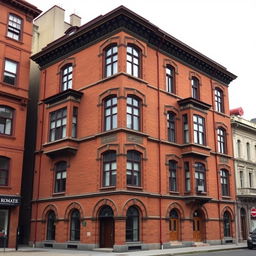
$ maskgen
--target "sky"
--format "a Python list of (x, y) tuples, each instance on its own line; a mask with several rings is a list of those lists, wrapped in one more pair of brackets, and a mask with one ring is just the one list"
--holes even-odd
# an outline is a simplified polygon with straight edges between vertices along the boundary
[(243, 118), (248, 119), (256, 118), (256, 83), (253, 78), (256, 73), (256, 66), (254, 62), (256, 59), (256, 0), (26, 0), (44, 12), (56, 4), (66, 10), (66, 21), (69, 22), (69, 15), (74, 13), (82, 18), (82, 24), (86, 23), (99, 15), (104, 15), (118, 6), (123, 5), (143, 17), (169, 34), (227, 68), (232, 73), (238, 76), (229, 86), (229, 99), (230, 109), (242, 107), (244, 111)]

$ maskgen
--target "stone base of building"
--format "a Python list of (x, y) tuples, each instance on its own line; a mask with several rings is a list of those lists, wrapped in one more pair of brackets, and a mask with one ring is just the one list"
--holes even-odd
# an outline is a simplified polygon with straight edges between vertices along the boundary
[[(124, 245), (114, 245), (112, 251), (115, 252), (125, 252), (135, 250), (145, 250), (164, 249), (179, 248), (186, 247), (190, 247), (195, 245), (195, 241), (178, 241), (176, 242), (172, 242), (164, 243), (161, 245), (158, 243), (145, 244), (141, 243), (128, 243)], [(37, 242), (34, 245), (32, 241), (28, 244), (32, 247), (41, 248), (67, 249), (82, 250), (94, 250), (101, 249), (98, 244), (88, 244), (72, 242), (68, 242), (62, 243), (47, 241), (43, 241), (41, 242)], [(208, 240), (201, 243), (205, 243), (207, 245), (217, 245), (230, 243), (234, 243), (236, 241), (231, 237), (230, 239), (226, 238), (222, 240)]]

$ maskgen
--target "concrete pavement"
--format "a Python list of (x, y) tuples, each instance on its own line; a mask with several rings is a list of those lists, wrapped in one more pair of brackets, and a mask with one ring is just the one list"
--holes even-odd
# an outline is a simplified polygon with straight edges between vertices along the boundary
[(44, 248), (40, 248), (22, 247), (17, 251), (13, 249), (5, 249), (5, 253), (3, 248), (0, 249), (0, 255), (2, 256), (6, 255), (7, 256), (49, 256), (47, 255), (54, 256), (58, 256), (62, 255), (69, 256), (79, 255), (88, 256), (135, 256), (139, 255), (142, 256), (158, 256), (167, 255), (165, 256), (175, 255), (192, 252), (218, 251), (226, 250), (239, 249), (247, 247), (246, 243), (240, 243), (238, 244), (234, 244), (216, 245), (212, 246), (192, 247), (186, 247), (170, 249), (156, 250), (136, 251), (132, 251), (120, 253), (109, 252), (99, 251), (92, 251), (70, 250), (71, 249), (64, 250)]

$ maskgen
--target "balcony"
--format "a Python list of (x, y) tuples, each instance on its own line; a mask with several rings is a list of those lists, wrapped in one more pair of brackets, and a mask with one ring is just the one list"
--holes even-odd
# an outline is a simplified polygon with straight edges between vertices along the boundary
[(237, 191), (237, 195), (239, 198), (248, 197), (256, 197), (256, 188), (238, 188)]
[(45, 153), (48, 157), (53, 158), (60, 156), (70, 156), (75, 155), (78, 149), (78, 142), (76, 139), (72, 138), (65, 138), (56, 141), (47, 143), (43, 145), (44, 155)]

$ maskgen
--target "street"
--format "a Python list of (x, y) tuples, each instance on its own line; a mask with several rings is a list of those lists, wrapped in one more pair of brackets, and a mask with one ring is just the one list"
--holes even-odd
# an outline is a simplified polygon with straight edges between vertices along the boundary
[(256, 254), (256, 249), (252, 250), (246, 249), (237, 249), (235, 250), (227, 250), (223, 251), (207, 252), (193, 253), (179, 254), (179, 256), (186, 256), (190, 255), (197, 256), (255, 256)]

